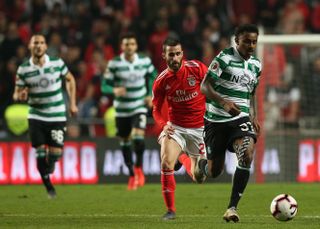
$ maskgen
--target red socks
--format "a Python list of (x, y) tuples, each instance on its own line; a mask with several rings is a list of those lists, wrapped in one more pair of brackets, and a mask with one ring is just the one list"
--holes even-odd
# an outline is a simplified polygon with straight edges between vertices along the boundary
[(190, 157), (189, 157), (184, 153), (182, 154), (178, 157), (179, 162), (182, 164), (183, 164), (183, 165), (186, 170), (186, 171), (191, 178), (193, 178), (192, 174), (191, 173), (191, 161)]
[(168, 210), (169, 211), (174, 212), (176, 211), (175, 206), (175, 192), (176, 184), (174, 176), (174, 170), (166, 169), (162, 169), (161, 172), (161, 176), (162, 192), (164, 200), (165, 203)]

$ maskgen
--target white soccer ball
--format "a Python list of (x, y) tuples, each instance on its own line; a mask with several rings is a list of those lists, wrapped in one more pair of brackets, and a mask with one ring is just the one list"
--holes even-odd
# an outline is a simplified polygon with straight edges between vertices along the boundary
[(287, 194), (280, 194), (273, 199), (271, 203), (270, 210), (274, 218), (280, 221), (288, 221), (294, 218), (297, 213), (298, 205), (297, 206), (297, 201), (291, 196)]

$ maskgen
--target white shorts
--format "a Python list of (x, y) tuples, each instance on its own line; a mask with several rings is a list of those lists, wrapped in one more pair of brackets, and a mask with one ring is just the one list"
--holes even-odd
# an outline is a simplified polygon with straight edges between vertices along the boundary
[[(174, 134), (169, 136), (172, 138), (179, 144), (183, 151), (189, 155), (190, 156), (197, 157), (199, 156), (206, 157), (206, 153), (205, 148), (203, 136), (204, 127), (198, 128), (184, 128), (176, 125), (172, 125), (175, 129)], [(163, 130), (159, 135), (158, 139), (158, 143), (161, 144), (162, 140), (166, 135)]]

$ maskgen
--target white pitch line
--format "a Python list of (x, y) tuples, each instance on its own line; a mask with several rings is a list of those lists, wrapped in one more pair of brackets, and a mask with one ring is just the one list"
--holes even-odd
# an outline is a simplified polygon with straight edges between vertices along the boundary
[[(40, 214), (1, 214), (0, 212), (0, 218), (5, 217), (25, 217), (44, 218), (48, 218), (46, 217), (55, 218), (65, 218), (76, 217), (97, 218), (104, 217), (108, 218), (117, 217), (134, 217), (138, 218), (142, 217), (147, 218), (157, 218), (161, 216), (162, 215), (153, 215), (147, 214), (149, 215), (139, 214), (87, 214), (50, 214), (46, 215)], [(208, 216), (213, 217), (219, 218), (222, 216), (218, 215), (181, 215), (177, 214), (177, 217), (182, 218), (207, 218)], [(252, 218), (268, 218), (272, 217), (271, 213), (270, 215), (241, 215), (241, 217)], [(320, 215), (304, 215), (300, 216), (298, 215), (295, 217), (299, 218), (316, 219), (320, 219)]]

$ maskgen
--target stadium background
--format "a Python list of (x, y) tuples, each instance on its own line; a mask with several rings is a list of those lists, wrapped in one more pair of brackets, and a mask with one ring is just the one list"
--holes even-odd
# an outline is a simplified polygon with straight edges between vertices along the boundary
[[(180, 37), (187, 59), (201, 59), (207, 66), (218, 52), (229, 45), (234, 28), (241, 23), (258, 23), (261, 33), (294, 35), (299, 34), (315, 34), (320, 32), (320, 2), (315, 0), (304, 1), (300, 0), (283, 1), (279, 0), (225, 0), (177, 0), (173, 1), (157, 0), (94, 0), (90, 1), (62, 0), (13, 0), (2, 0), (0, 6), (0, 184), (11, 184), (39, 183), (34, 161), (34, 154), (28, 143), (24, 118), (25, 104), (13, 104), (12, 97), (17, 66), (28, 58), (27, 43), (33, 32), (43, 33), (47, 38), (49, 55), (58, 56), (64, 59), (70, 70), (76, 76), (79, 111), (78, 118), (69, 121), (68, 136), (63, 160), (54, 175), (56, 183), (105, 183), (126, 181), (126, 173), (118, 146), (114, 140), (114, 123), (112, 119), (112, 98), (101, 94), (100, 89), (100, 80), (108, 60), (119, 54), (119, 37), (127, 31), (133, 31), (138, 35), (140, 51), (149, 54), (159, 72), (165, 68), (161, 55), (161, 43), (168, 35)], [(275, 181), (320, 182), (320, 101), (317, 97), (320, 87), (320, 46), (305, 44), (282, 44), (262, 45), (262, 53), (264, 69), (258, 92), (259, 100), (259, 118), (264, 127), (258, 144), (251, 180), (255, 182)], [(147, 147), (144, 169), (150, 181), (159, 182), (159, 147), (156, 142), (156, 136), (159, 131), (150, 114), (149, 118)], [(227, 159), (226, 173), (216, 181), (230, 181), (235, 162), (234, 157), (230, 154)], [(183, 181), (189, 181), (181, 170), (177, 179)]]

